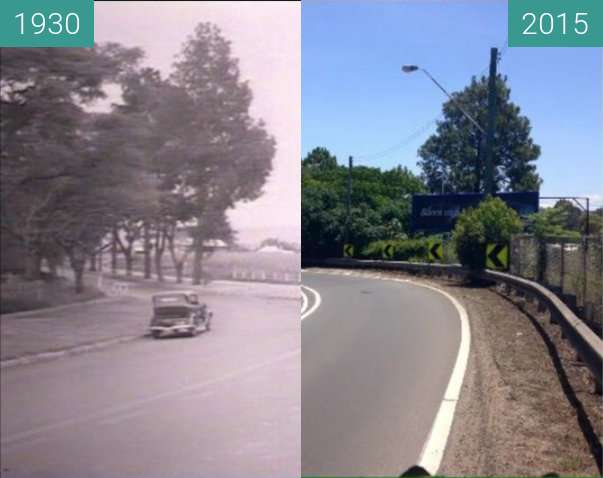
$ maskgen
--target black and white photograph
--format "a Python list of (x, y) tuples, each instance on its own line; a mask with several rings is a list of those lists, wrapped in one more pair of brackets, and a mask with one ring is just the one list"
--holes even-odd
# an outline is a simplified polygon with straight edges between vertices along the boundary
[(300, 468), (300, 185), (301, 59), (299, 2), (94, 2), (94, 48), (0, 48), (1, 202), (1, 475), (6, 478), (161, 477), (298, 477)]

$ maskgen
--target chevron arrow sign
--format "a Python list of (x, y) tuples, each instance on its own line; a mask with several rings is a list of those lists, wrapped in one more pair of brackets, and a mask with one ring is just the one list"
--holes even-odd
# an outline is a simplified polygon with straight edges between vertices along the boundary
[(504, 270), (508, 269), (509, 257), (508, 244), (488, 244), (486, 251), (486, 267), (490, 269), (500, 270)]
[(392, 259), (394, 255), (394, 245), (390, 243), (387, 243), (382, 250), (382, 255), (384, 259)]

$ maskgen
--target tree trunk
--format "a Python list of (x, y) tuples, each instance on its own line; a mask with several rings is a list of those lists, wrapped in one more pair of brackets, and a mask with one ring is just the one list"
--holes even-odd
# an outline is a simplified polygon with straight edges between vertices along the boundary
[(180, 263), (175, 264), (176, 274), (177, 282), (178, 284), (182, 283), (183, 279), (183, 273), (184, 263), (182, 262)]
[(47, 260), (49, 271), (51, 277), (56, 278), (58, 275), (58, 265), (56, 261), (51, 259), (50, 259), (48, 260)]
[(36, 280), (40, 279), (41, 275), (41, 257), (37, 251), (32, 251), (30, 250), (25, 258), (25, 280)]
[(115, 235), (115, 231), (112, 236), (111, 251), (111, 273), (114, 274), (116, 273), (117, 265), (117, 245)]
[(144, 279), (150, 279), (152, 271), (151, 270), (151, 247), (150, 234), (149, 227), (147, 222), (145, 222), (143, 227), (144, 245)]
[(74, 267), (75, 281), (75, 288), (76, 294), (81, 294), (84, 290), (83, 274), (83, 270), (84, 268), (82, 263), (81, 267)]
[(75, 290), (76, 294), (81, 294), (84, 290), (84, 272), (87, 256), (85, 253), (81, 252), (77, 250), (72, 250), (68, 253), (71, 267), (74, 273), (75, 279)]
[(132, 251), (128, 251), (130, 252), (124, 254), (126, 265), (126, 274), (128, 277), (132, 276), (132, 272), (133, 260)]
[(202, 247), (197, 244), (195, 246), (193, 264), (193, 279), (192, 281), (193, 285), (200, 285), (202, 281), (203, 272), (202, 265), (203, 254)]
[(96, 254), (92, 254), (90, 257), (90, 264), (89, 271), (94, 272), (96, 272), (97, 268), (96, 263), (97, 259), (97, 255)]
[(155, 269), (158, 281), (160, 282), (164, 282), (164, 279), (162, 265), (162, 261), (163, 251), (161, 251), (155, 250), (155, 256), (154, 254), (155, 264)]

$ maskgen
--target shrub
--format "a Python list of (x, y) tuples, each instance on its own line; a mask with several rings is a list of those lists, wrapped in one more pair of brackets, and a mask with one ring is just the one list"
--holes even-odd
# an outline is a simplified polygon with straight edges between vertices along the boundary
[(361, 257), (369, 259), (382, 259), (382, 254), (384, 247), (388, 244), (393, 244), (394, 250), (393, 260), (417, 262), (427, 262), (427, 252), (429, 245), (429, 238), (415, 238), (413, 239), (404, 239), (389, 241), (376, 241), (372, 242), (361, 251)]
[(474, 270), (483, 269), (485, 264), (486, 243), (508, 243), (512, 234), (521, 232), (523, 228), (522, 223), (517, 213), (509, 207), (499, 198), (489, 197), (480, 203), (479, 207), (466, 209), (458, 217), (453, 234), (453, 239), (458, 257), (462, 265)]

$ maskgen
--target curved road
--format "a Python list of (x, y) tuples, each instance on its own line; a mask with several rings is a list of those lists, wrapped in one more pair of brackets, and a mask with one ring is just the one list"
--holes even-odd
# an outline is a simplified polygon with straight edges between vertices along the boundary
[(381, 475), (396, 476), (418, 461), (450, 378), (460, 344), (461, 324), (456, 309), (448, 299), (435, 291), (411, 284), (367, 278), (304, 272), (302, 279), (308, 302), (306, 310), (310, 309), (315, 299), (311, 289), (320, 295), (320, 305), (302, 320), (302, 475)]
[[(247, 296), (242, 294), (207, 296), (207, 303), (215, 314), (211, 332), (197, 337), (155, 340), (147, 338), (89, 353), (46, 362), (1, 369), (0, 474), (3, 478), (43, 478), (218, 477), (258, 476), (267, 477), (298, 477), (300, 466), (300, 398), (299, 301), (276, 298)], [(148, 290), (145, 300), (130, 300), (119, 308), (102, 304), (83, 304), (69, 308), (69, 314), (89, 318), (101, 328), (108, 313), (119, 314), (125, 322), (132, 314), (140, 316), (141, 333), (145, 331), (150, 311), (150, 294), (155, 290)], [(31, 315), (23, 321), (50, 320)]]

